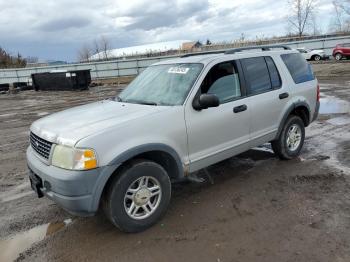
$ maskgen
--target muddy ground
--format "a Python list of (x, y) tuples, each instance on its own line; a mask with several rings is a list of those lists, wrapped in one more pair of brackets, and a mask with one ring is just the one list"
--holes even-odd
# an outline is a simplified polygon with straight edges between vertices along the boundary
[(67, 213), (46, 198), (38, 199), (30, 189), (25, 162), (25, 150), (28, 145), (29, 126), (34, 120), (62, 109), (112, 96), (117, 92), (117, 87), (98, 87), (82, 92), (42, 92), (26, 91), (18, 94), (0, 95), (0, 261), (9, 261), (15, 259), (22, 261), (208, 261), (318, 261), (350, 261), (350, 74), (345, 77), (342, 72), (341, 79), (321, 79), (322, 100), (321, 113), (318, 120), (308, 127), (305, 145), (299, 158), (291, 161), (281, 161), (275, 158), (268, 145), (254, 149), (208, 168), (213, 178), (212, 183), (174, 185), (173, 196), (169, 210), (164, 218), (152, 228), (140, 234), (124, 234), (112, 226), (101, 213), (92, 218), (78, 218)]
[(327, 60), (323, 61), (313, 61), (311, 62), (313, 67), (313, 69), (318, 78), (318, 79), (322, 80), (337, 79), (346, 80), (349, 78), (350, 74), (350, 64), (349, 60), (336, 61), (334, 60)]

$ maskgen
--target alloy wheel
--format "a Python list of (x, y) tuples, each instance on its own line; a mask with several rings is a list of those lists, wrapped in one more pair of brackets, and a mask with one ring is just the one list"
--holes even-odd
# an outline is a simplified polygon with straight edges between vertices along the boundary
[(125, 210), (129, 217), (137, 220), (144, 219), (150, 216), (156, 210), (160, 203), (162, 195), (161, 187), (159, 182), (156, 178), (149, 176), (143, 176), (131, 183), (125, 194), (124, 201), (124, 206)]

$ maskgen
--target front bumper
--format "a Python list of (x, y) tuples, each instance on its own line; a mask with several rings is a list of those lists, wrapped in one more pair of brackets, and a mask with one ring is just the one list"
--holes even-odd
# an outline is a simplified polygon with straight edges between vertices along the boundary
[[(76, 215), (85, 216), (93, 215), (97, 211), (99, 199), (101, 193), (98, 186), (101, 174), (106, 175), (104, 167), (86, 171), (77, 171), (67, 170), (48, 165), (42, 162), (36, 155), (32, 148), (29, 147), (26, 154), (28, 166), (30, 170), (30, 178), (33, 188), (37, 193), (39, 197), (41, 193), (49, 198), (66, 210)], [(34, 175), (37, 179), (36, 181), (32, 180)], [(33, 186), (35, 183), (37, 187)]]

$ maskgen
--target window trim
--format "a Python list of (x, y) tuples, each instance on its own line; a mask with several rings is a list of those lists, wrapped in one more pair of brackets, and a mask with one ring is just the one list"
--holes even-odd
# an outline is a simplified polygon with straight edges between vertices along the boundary
[(272, 87), (272, 89), (272, 90), (276, 90), (281, 89), (283, 85), (283, 81), (280, 73), (273, 58), (270, 56), (264, 56), (264, 59), (267, 66), (267, 68), (269, 72), (269, 74), (271, 85), (272, 86), (272, 83), (271, 74), (270, 69), (266, 60), (266, 58), (271, 58), (272, 61), (275, 67), (279, 77), (280, 81), (280, 85), (277, 87)]
[[(243, 71), (244, 79), (245, 77), (246, 89), (246, 97), (250, 97), (263, 94), (266, 93), (281, 89), (283, 85), (283, 81), (279, 70), (278, 69), (274, 60), (273, 57), (269, 56), (254, 56), (256, 57), (243, 58), (239, 60), (241, 60), (253, 58), (258, 58), (262, 57), (264, 60), (269, 76), (270, 81), (271, 89), (259, 92), (260, 93), (250, 93), (250, 87), (248, 84), (248, 76), (246, 71), (242, 64), (241, 66)], [(274, 64), (279, 75), (281, 84), (278, 88), (274, 88), (272, 87), (271, 74), (268, 66), (266, 61), (266, 57), (270, 57), (272, 60)]]

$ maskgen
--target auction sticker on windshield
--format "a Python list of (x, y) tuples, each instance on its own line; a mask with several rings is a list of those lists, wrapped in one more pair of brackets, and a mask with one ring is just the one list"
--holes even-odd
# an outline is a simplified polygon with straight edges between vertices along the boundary
[(169, 67), (168, 73), (181, 74), (187, 74), (187, 73), (189, 70), (189, 68), (177, 67), (171, 67), (170, 69)]

